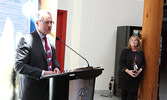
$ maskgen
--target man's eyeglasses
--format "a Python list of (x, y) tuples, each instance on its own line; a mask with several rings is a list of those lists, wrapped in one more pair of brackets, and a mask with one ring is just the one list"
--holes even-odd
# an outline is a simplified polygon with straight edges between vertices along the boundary
[(44, 24), (49, 25), (50, 22), (51, 25), (55, 23), (52, 21), (47, 21), (39, 20), (39, 22), (43, 22)]

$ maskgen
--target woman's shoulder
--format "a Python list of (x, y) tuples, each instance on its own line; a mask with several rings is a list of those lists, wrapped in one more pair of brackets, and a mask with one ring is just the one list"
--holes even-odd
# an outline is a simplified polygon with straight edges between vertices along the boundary
[(131, 53), (131, 49), (125, 48), (123, 49), (121, 54), (123, 55), (127, 55), (127, 54)]
[(126, 52), (128, 52), (132, 50), (128, 48), (127, 48), (125, 48), (121, 51)]
[(139, 53), (143, 55), (144, 55), (144, 51), (142, 50), (141, 49)]

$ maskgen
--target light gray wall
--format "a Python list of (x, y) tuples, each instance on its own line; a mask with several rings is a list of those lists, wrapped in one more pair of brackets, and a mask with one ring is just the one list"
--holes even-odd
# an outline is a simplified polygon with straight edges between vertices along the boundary
[[(131, 25), (132, 26), (142, 26), (143, 11), (144, 1), (142, 0), (59, 0), (58, 3), (58, 9), (67, 10), (67, 32), (66, 43), (71, 46), (71, 47), (77, 51), (87, 59), (91, 65), (95, 67), (100, 66), (104, 68), (103, 74), (96, 78), (96, 85), (95, 89), (98, 90), (108, 90), (108, 84), (110, 80), (110, 77), (114, 75), (115, 60), (116, 38), (117, 26)], [(86, 62), (81, 58), (76, 55), (67, 48), (66, 47), (65, 62), (65, 69), (72, 69), (78, 67), (82, 67), (87, 66)]]

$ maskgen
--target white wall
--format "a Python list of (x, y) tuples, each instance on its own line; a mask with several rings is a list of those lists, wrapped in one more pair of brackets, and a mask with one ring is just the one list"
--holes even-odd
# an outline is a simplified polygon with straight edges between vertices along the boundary
[[(117, 26), (129, 25), (132, 26), (142, 26), (143, 11), (144, 1), (140, 0), (59, 0), (58, 3), (58, 9), (68, 10), (66, 11), (68, 12), (67, 19), (67, 32), (66, 43), (71, 46), (71, 47), (77, 51), (87, 59), (91, 65), (95, 67), (100, 66), (104, 68), (103, 74), (99, 76), (96, 80), (96, 85), (95, 89), (98, 90), (108, 90), (108, 85), (111, 76), (114, 76), (115, 59), (116, 39)], [(78, 67), (82, 67), (87, 66), (86, 62), (81, 58), (76, 55), (67, 48), (66, 47), (65, 62), (65, 69), (72, 69)]]

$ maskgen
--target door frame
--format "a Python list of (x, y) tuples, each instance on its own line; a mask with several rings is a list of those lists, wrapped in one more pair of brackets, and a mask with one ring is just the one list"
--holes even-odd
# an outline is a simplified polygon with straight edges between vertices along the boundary
[[(65, 43), (66, 41), (66, 31), (67, 17), (67, 11), (66, 10), (62, 10), (58, 9), (57, 12), (57, 18), (56, 33), (56, 37), (60, 38), (59, 39)], [(56, 56), (60, 66), (61, 70), (62, 73), (64, 71), (64, 67), (65, 55), (65, 45), (64, 45), (58, 41), (56, 39)]]

